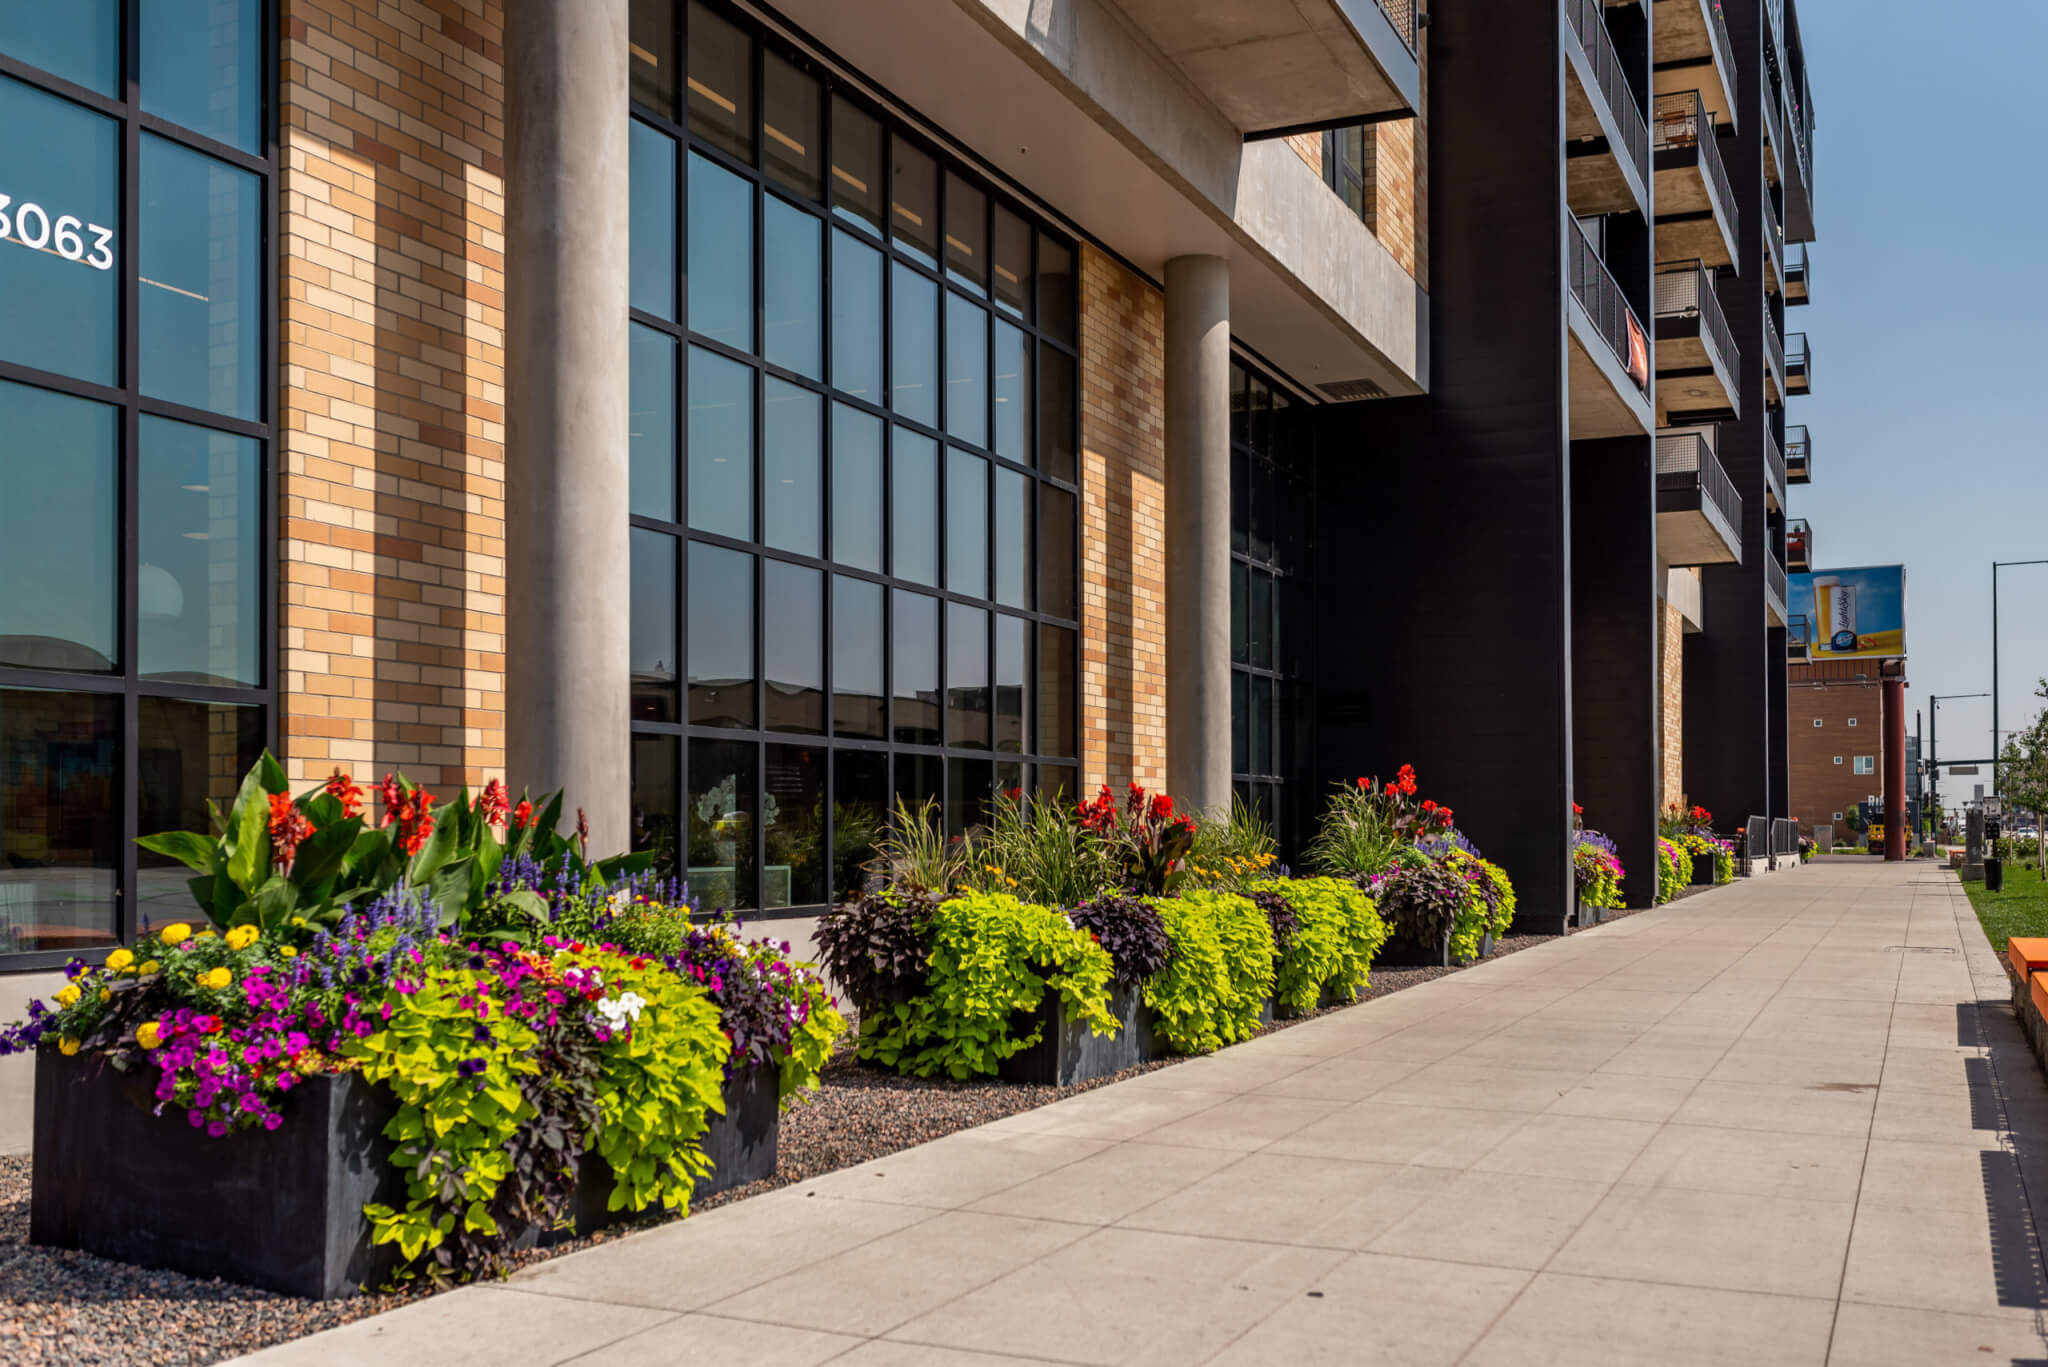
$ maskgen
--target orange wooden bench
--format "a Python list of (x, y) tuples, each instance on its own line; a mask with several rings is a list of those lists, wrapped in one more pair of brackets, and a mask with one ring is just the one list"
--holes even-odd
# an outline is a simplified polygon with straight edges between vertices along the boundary
[(2029, 982), (2035, 972), (2048, 968), (2048, 938), (2024, 937), (2009, 937), (2008, 958), (2014, 973), (2021, 982)]

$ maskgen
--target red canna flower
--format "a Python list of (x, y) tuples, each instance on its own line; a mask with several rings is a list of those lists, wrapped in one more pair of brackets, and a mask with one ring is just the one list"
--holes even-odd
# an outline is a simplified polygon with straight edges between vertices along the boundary
[(268, 828), (271, 839), (273, 861), (284, 873), (289, 874), (299, 844), (314, 833), (313, 825), (287, 794), (270, 794)]
[(511, 815), (513, 829), (522, 829), (531, 823), (534, 813), (533, 805), (530, 801), (523, 799), (513, 808)]
[(344, 818), (355, 818), (361, 814), (364, 790), (353, 782), (349, 774), (336, 768), (323, 787), (324, 792), (338, 799), (342, 805)]
[(1172, 817), (1173, 803), (1169, 795), (1162, 793), (1152, 798), (1148, 812), (1149, 818), (1156, 822), (1168, 820)]
[(399, 820), (405, 806), (405, 793), (403, 787), (394, 775), (387, 773), (379, 784), (384, 811), (380, 827), (388, 828)]
[(1425, 813), (1431, 813), (1435, 811), (1438, 805), (1432, 800), (1425, 800), (1422, 804), (1422, 811)]
[(430, 810), (435, 800), (434, 796), (423, 789), (416, 789), (401, 811), (400, 822), (400, 847), (407, 856), (416, 855), (434, 830), (435, 822)]
[(486, 783), (477, 804), (477, 810), (489, 826), (501, 826), (505, 824), (508, 802), (507, 794), (503, 783), (494, 777)]

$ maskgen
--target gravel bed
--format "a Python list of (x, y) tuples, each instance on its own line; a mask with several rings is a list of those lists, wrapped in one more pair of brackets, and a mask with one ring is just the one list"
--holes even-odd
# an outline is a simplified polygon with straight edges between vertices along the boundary
[[(28, 1244), (30, 1158), (0, 1156), (0, 1363), (8, 1367), (199, 1367), (392, 1309), (432, 1292), (421, 1288), (326, 1302), (305, 1300)], [(1179, 1059), (1158, 1060), (1076, 1088), (911, 1080), (862, 1066), (843, 1054), (826, 1067), (817, 1093), (782, 1117), (777, 1175), (694, 1205), (701, 1211), (893, 1153), (1148, 1071), (1176, 1065)], [(1375, 968), (1363, 1000), (1377, 999), (1463, 968)], [(522, 1265), (612, 1240), (662, 1222), (654, 1216), (521, 1256)], [(1495, 944), (1496, 957), (1549, 942), (1553, 936), (1512, 935)], [(1342, 1007), (1334, 1007), (1270, 1027), (1283, 1030)]]

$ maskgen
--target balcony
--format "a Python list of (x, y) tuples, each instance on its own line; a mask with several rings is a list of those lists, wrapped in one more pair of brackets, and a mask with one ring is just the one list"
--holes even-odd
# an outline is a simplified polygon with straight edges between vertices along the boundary
[(1716, 121), (1697, 90), (1658, 95), (1655, 104), (1655, 186), (1657, 251), (1669, 259), (1697, 259), (1709, 266), (1740, 269), (1739, 212), (1720, 152)]
[(1788, 587), (1787, 572), (1775, 553), (1767, 547), (1764, 558), (1766, 620), (1769, 625), (1783, 627), (1788, 626)]
[(1568, 308), (1570, 329), (1570, 438), (1577, 439), (1644, 434), (1652, 428), (1653, 412), (1649, 398), (1650, 338), (1577, 219), (1567, 212), (1565, 228), (1570, 252), (1569, 279), (1571, 298)]
[(1808, 82), (1796, 5), (1789, 0), (1765, 0), (1765, 56), (1767, 68), (1764, 101), (1767, 112), (1774, 110), (1783, 127), (1773, 139), (1775, 165), (1770, 168), (1784, 183), (1787, 241), (1804, 242), (1813, 240), (1813, 142), (1814, 114), (1811, 89)]
[(1765, 423), (1764, 442), (1767, 506), (1781, 516), (1786, 512), (1786, 497), (1787, 473), (1785, 459), (1770, 422)]
[(1787, 570), (1796, 573), (1810, 573), (1812, 564), (1811, 553), (1811, 535), (1809, 523), (1804, 519), (1793, 519), (1786, 524), (1785, 537), (1786, 552), (1785, 563)]
[(1739, 415), (1740, 402), (1737, 375), (1740, 357), (1715, 291), (1713, 273), (1698, 262), (1660, 269), (1655, 279), (1657, 398), (1668, 414), (1710, 418)]
[(1736, 87), (1734, 51), (1720, 0), (1661, 0), (1653, 6), (1654, 94), (1698, 90), (1708, 110), (1722, 127), (1735, 127), (1732, 97)]
[(1788, 335), (1785, 341), (1784, 362), (1787, 394), (1804, 395), (1810, 393), (1810, 358), (1806, 334), (1802, 332)]
[(1810, 466), (1810, 440), (1807, 426), (1803, 425), (1787, 426), (1784, 450), (1788, 483), (1803, 485), (1811, 483)]
[(1787, 625), (1787, 663), (1800, 663), (1810, 659), (1811, 642), (1811, 623), (1804, 613), (1790, 616)]
[(1766, 362), (1767, 402), (1783, 406), (1786, 391), (1785, 371), (1786, 365), (1784, 349), (1776, 324), (1767, 311), (1764, 321)]
[(1809, 302), (1808, 285), (1810, 268), (1807, 245), (1796, 244), (1787, 250), (1783, 274), (1786, 305), (1803, 305)]
[(1769, 77), (1765, 76), (1764, 96), (1761, 102), (1765, 117), (1765, 136), (1762, 150), (1765, 175), (1770, 187), (1782, 184), (1783, 168), (1782, 163), (1785, 144), (1783, 111), (1781, 101)]
[(1563, 42), (1571, 75), (1566, 84), (1567, 200), (1573, 212), (1580, 216), (1625, 211), (1647, 214), (1650, 201), (1649, 130), (1606, 26), (1603, 5), (1597, 0), (1562, 0), (1568, 22)]
[(1766, 186), (1763, 197), (1764, 213), (1764, 259), (1766, 266), (1765, 285), (1767, 293), (1776, 294), (1783, 290), (1785, 279), (1785, 265), (1782, 223), (1772, 187)]
[(1656, 504), (1659, 555), (1671, 566), (1682, 567), (1741, 562), (1741, 497), (1715, 455), (1716, 430), (1711, 424), (1686, 428), (1660, 430), (1656, 446)]

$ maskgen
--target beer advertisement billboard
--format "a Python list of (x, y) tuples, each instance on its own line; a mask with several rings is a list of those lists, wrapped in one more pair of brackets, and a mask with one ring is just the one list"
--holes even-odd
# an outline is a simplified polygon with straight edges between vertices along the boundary
[(1812, 660), (1884, 659), (1904, 656), (1905, 569), (1901, 565), (1818, 570), (1789, 576), (1788, 612), (1795, 637), (1803, 630)]

